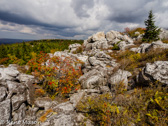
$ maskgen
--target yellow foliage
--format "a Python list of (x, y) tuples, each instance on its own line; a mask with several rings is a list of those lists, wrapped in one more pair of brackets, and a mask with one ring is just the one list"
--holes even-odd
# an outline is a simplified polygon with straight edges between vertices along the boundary
[(44, 122), (47, 120), (47, 116), (54, 111), (51, 109), (47, 110), (39, 119), (39, 121)]

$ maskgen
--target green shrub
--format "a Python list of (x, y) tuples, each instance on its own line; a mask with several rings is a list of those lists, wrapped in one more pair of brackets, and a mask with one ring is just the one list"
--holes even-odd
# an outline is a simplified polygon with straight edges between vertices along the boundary
[(163, 87), (157, 83), (151, 87), (137, 88), (129, 92), (125, 92), (121, 94), (116, 94), (112, 96), (108, 94), (104, 94), (97, 96), (92, 96), (85, 98), (83, 98), (77, 106), (77, 111), (85, 113), (85, 115), (95, 123), (95, 126), (124, 126), (128, 125), (145, 126), (164, 126), (168, 125), (168, 89), (167, 87)]

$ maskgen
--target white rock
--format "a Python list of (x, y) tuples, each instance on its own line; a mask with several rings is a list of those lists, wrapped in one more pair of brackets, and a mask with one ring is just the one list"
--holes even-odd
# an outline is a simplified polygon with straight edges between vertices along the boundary
[(120, 68), (119, 70), (112, 75), (109, 82), (110, 82), (111, 85), (117, 85), (121, 83), (122, 82), (125, 86), (127, 89), (128, 81), (128, 77), (132, 76), (132, 74), (130, 72), (121, 70)]
[(143, 83), (147, 82), (158, 81), (164, 84), (167, 84), (168, 86), (168, 61), (156, 61), (153, 63), (147, 63), (146, 65), (140, 73), (138, 77), (137, 78), (138, 82), (143, 84)]
[(105, 37), (105, 36), (104, 32), (99, 32), (95, 34), (92, 36), (92, 41), (102, 41), (106, 40)]

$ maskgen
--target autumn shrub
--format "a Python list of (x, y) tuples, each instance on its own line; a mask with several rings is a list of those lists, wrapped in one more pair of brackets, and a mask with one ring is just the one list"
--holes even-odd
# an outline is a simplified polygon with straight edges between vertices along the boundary
[(0, 64), (6, 64), (8, 62), (9, 58), (8, 57), (0, 59)]
[(42, 89), (36, 89), (35, 92), (35, 97), (41, 97), (45, 96), (46, 92)]
[(138, 88), (136, 88), (127, 92), (124, 92), (116, 94), (117, 95), (104, 94), (96, 96), (92, 96), (83, 98), (77, 106), (77, 111), (82, 112), (90, 119), (95, 123), (95, 126), (125, 126), (129, 125), (144, 126), (167, 126), (168, 124), (168, 88), (162, 86), (157, 82), (157, 83), (152, 85), (148, 87)]
[[(38, 56), (28, 62), (28, 64), (30, 67), (29, 71), (33, 72), (33, 76), (34, 75), (40, 79), (43, 83), (42, 85), (45, 90), (49, 93), (52, 98), (55, 98), (55, 96), (60, 95), (65, 96), (73, 91), (78, 90), (80, 87), (80, 83), (79, 85), (78, 79), (82, 74), (80, 65), (82, 62), (76, 59), (75, 62), (72, 58), (68, 57), (58, 57), (56, 56), (51, 58), (51, 59), (45, 54), (41, 53), (40, 56)], [(46, 62), (46, 65), (43, 63)], [(40, 60), (37, 60), (38, 59)]]
[(138, 33), (143, 34), (145, 32), (145, 28), (141, 28), (141, 27), (131, 29), (127, 27), (127, 29), (126, 27), (124, 33), (128, 35), (133, 38), (137, 37), (138, 35), (134, 33), (136, 32), (140, 32)]
[(119, 110), (117, 106), (115, 105), (111, 105), (110, 103), (112, 99), (112, 96), (109, 94), (101, 94), (103, 95), (95, 96), (91, 96), (87, 97), (80, 101), (80, 102), (77, 106), (77, 111), (81, 112), (85, 112), (85, 116), (87, 116), (97, 125), (110, 126), (112, 122), (111, 121), (111, 113), (113, 112), (117, 114), (118, 112), (119, 114)]
[(120, 63), (120, 68), (123, 69), (127, 70), (131, 72), (133, 72), (135, 68), (137, 68), (144, 67), (146, 63), (152, 63), (156, 61), (167, 61), (168, 59), (168, 50), (166, 49), (162, 49), (158, 48), (158, 49), (147, 51), (149, 52), (143, 53), (136, 53), (129, 50), (124, 51), (117, 54), (111, 54), (111, 56), (115, 58), (116, 60), (117, 58), (117, 62)]

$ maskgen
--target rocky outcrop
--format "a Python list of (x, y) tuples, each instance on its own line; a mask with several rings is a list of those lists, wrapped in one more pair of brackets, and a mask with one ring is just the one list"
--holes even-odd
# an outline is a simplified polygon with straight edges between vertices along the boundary
[(109, 49), (111, 46), (112, 48), (115, 43), (118, 47), (119, 45), (120, 50), (125, 50), (125, 48), (126, 48), (133, 45), (133, 40), (126, 35), (121, 35), (119, 32), (115, 31), (109, 31), (111, 32), (107, 32), (106, 36), (104, 33), (105, 32), (99, 32), (93, 35), (86, 40), (85, 39), (83, 46), (84, 44), (84, 51), (87, 51), (95, 49)]
[(123, 84), (123, 85), (127, 90), (128, 84), (128, 78), (132, 76), (132, 74), (130, 72), (121, 70), (120, 68), (119, 70), (112, 75), (109, 80), (109, 82), (111, 85), (111, 87), (114, 87), (116, 85)]
[(161, 33), (160, 31), (159, 38), (162, 39), (168, 39), (168, 30), (161, 28)]
[(84, 73), (84, 75), (79, 78), (79, 80), (82, 86), (82, 88), (87, 89), (96, 89), (101, 87), (99, 86), (107, 86), (109, 77), (111, 74), (114, 68), (117, 67), (118, 64), (108, 55), (103, 51), (99, 50), (94, 50), (88, 55), (90, 55), (87, 61), (84, 65), (82, 70)]
[(151, 50), (155, 50), (159, 48), (162, 49), (168, 49), (168, 44), (162, 42), (162, 41), (159, 40), (155, 42), (150, 43), (152, 44), (146, 43), (141, 44), (138, 48), (131, 48), (130, 50), (135, 52), (138, 53), (145, 53), (150, 51)]
[(28, 106), (30, 106), (33, 104), (34, 100), (34, 92), (32, 82), (34, 78), (33, 77), (28, 75), (23, 77), (23, 74), (19, 74), (21, 73), (17, 70), (17, 66), (15, 65), (9, 65), (9, 67), (5, 68), (0, 68), (0, 76), (1, 74), (0, 81), (0, 120), (4, 122), (3, 123), (1, 122), (3, 125), (7, 125), (10, 121), (18, 121), (21, 119), (27, 118), (26, 117), (25, 113), (28, 111)]
[(69, 45), (68, 49), (70, 50), (70, 53), (77, 53), (77, 52), (79, 48), (83, 48), (81, 46), (81, 44), (76, 43), (74, 44)]
[(138, 83), (143, 85), (144, 84), (149, 84), (149, 82), (153, 82), (158, 81), (164, 84), (168, 85), (168, 61), (157, 61), (153, 63), (147, 63), (146, 65), (142, 70), (137, 77), (137, 81)]

